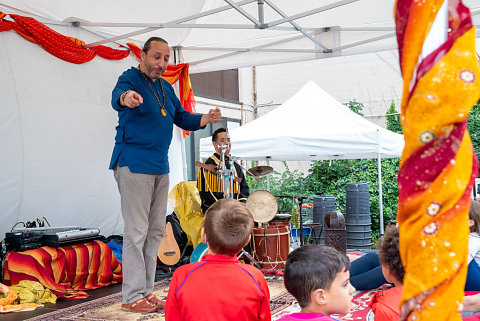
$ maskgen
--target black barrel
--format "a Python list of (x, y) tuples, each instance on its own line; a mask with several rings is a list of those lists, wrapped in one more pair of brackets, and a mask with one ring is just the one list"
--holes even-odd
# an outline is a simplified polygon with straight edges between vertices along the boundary
[(360, 182), (358, 183), (346, 183), (346, 213), (345, 217), (347, 234), (347, 247), (351, 249), (371, 249), (371, 218), (369, 200), (369, 190), (368, 183), (364, 182)]
[(324, 240), (321, 238), (323, 229), (323, 224), (326, 213), (331, 211), (335, 211), (335, 198), (332, 196), (325, 196), (315, 195), (313, 198), (313, 223), (320, 223), (320, 225), (312, 227), (312, 231), (313, 241), (316, 244), (324, 244)]

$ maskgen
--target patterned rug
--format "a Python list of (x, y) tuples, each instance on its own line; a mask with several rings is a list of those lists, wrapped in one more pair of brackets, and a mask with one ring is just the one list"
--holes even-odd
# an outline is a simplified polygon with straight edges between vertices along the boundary
[[(127, 312), (121, 310), (121, 293), (117, 293), (99, 299), (83, 303), (70, 307), (29, 319), (29, 321), (98, 321), (108, 321), (112, 320), (119, 321), (134, 321), (157, 320), (164, 320), (164, 316), (163, 312), (144, 314), (141, 313)], [(292, 305), (296, 300), (284, 290), (283, 278), (277, 277), (267, 279), (271, 297), (271, 307), (272, 315), (281, 311)], [(165, 298), (167, 294), (169, 285), (169, 280), (164, 280), (156, 283), (154, 293), (160, 298)]]
[[(109, 320), (125, 321), (165, 320), (163, 312), (145, 314), (130, 312), (125, 312), (120, 309), (121, 303), (121, 293), (117, 293), (99, 299), (87, 302), (29, 319), (29, 321), (111, 321)], [(267, 276), (267, 282), (269, 287), (271, 298), (270, 304), (271, 308), (272, 320), (276, 320), (285, 315), (300, 311), (300, 307), (294, 298), (285, 289), (283, 283), (283, 278)], [(345, 316), (333, 316), (341, 321), (360, 320), (364, 320), (373, 321), (373, 315), (368, 305), (368, 303), (375, 292), (387, 289), (389, 286), (385, 285), (377, 289), (368, 291), (363, 291), (355, 293), (351, 311)], [(154, 293), (160, 298), (164, 299), (167, 295), (169, 284), (169, 280), (164, 280), (156, 283)]]

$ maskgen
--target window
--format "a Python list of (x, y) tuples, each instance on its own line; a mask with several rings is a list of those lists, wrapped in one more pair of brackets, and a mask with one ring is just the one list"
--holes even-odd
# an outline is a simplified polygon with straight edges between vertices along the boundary
[(239, 102), (239, 92), (238, 69), (234, 69), (232, 70), (227, 70), (194, 74), (190, 74), (190, 79), (193, 91), (196, 96), (234, 102)]

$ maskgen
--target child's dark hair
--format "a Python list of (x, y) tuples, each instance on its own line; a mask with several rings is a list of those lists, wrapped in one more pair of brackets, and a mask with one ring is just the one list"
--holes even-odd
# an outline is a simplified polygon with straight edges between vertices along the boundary
[(379, 252), (379, 257), (381, 265), (387, 266), (391, 274), (401, 282), (403, 282), (405, 271), (401, 260), (399, 248), (399, 232), (397, 226), (391, 225), (386, 228), (383, 238), (379, 238), (376, 245)]
[(331, 247), (320, 245), (308, 245), (296, 249), (289, 254), (286, 261), (284, 275), (284, 283), (287, 290), (295, 297), (302, 308), (308, 306), (311, 301), (311, 293), (318, 289), (329, 290), (338, 273), (350, 270), (350, 262), (346, 255), (343, 254)]
[(470, 232), (480, 232), (480, 202), (477, 201), (472, 199), (469, 212), (469, 219), (471, 219), (474, 221), (474, 225), (470, 227)]
[(246, 244), (254, 226), (254, 220), (252, 215), (247, 208), (245, 204), (233, 199), (220, 199), (211, 206), (207, 211), (205, 215), (204, 228), (207, 238), (209, 247), (214, 253), (232, 256), (236, 255)]

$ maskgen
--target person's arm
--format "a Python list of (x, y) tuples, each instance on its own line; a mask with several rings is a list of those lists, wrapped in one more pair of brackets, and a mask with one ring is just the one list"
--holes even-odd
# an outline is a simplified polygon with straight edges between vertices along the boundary
[(163, 87), (169, 92), (175, 108), (174, 123), (176, 125), (184, 130), (193, 131), (203, 128), (210, 123), (217, 123), (221, 118), (221, 113), (218, 108), (210, 110), (208, 114), (192, 114), (184, 109), (176, 95), (171, 85), (167, 85)]
[(259, 319), (263, 321), (271, 321), (270, 299), (270, 295), (268, 286), (265, 279), (262, 274), (262, 277), (258, 282), (261, 289), (264, 294), (264, 297), (262, 301), (259, 315)]
[(469, 251), (468, 254), (467, 265), (474, 259), (478, 252), (480, 252), (480, 238), (470, 234), (469, 238), (468, 247)]
[(375, 308), (374, 310), (372, 306), (372, 312), (373, 310), (375, 316), (374, 320), (377, 321), (385, 321), (398, 320), (398, 315), (397, 315), (391, 311), (393, 310), (384, 307), (384, 306), (377, 304), (376, 309)]
[(176, 296), (177, 286), (177, 274), (174, 273), (171, 280), (164, 310), (165, 316), (165, 320), (174, 321), (180, 321), (182, 320), (180, 310)]
[(136, 88), (131, 74), (125, 71), (118, 79), (117, 83), (112, 92), (112, 97), (111, 104), (113, 108), (117, 111), (124, 111), (127, 107), (132, 108), (136, 107), (143, 102), (143, 98), (136, 92)]
[(242, 201), (246, 201), (250, 194), (249, 191), (249, 187), (246, 180), (246, 177), (240, 165), (236, 163), (235, 162), (236, 171), (238, 176), (241, 180), (240, 185), (240, 194), (238, 198), (238, 200)]

